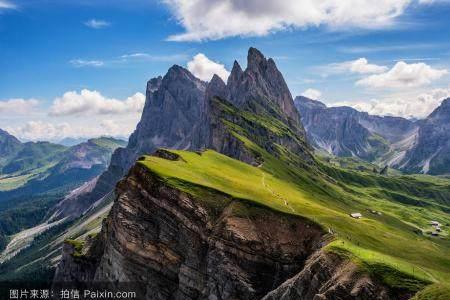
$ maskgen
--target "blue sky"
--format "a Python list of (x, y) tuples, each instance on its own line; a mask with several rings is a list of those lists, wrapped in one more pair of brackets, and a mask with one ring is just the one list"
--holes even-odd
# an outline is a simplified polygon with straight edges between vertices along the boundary
[(247, 50), (250, 46), (258, 47), (266, 56), (274, 57), (294, 96), (304, 94), (321, 100), (330, 105), (348, 105), (376, 114), (423, 118), (450, 94), (450, 18), (450, 2), (434, 0), (349, 0), (346, 5), (334, 0), (312, 1), (236, 0), (226, 2), (219, 0), (167, 0), (163, 1), (141, 0), (78, 1), (60, 0), (0, 0), (0, 126), (25, 140), (56, 140), (68, 136), (92, 136), (104, 134), (127, 135), (133, 130), (139, 117), (146, 81), (152, 77), (164, 74), (172, 64), (188, 66), (188, 61), (194, 74), (206, 80), (212, 71), (221, 72), (224, 78), (236, 58), (244, 67)]

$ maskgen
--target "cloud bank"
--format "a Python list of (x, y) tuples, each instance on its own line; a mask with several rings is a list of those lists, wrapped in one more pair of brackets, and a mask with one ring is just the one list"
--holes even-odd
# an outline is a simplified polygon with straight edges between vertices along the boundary
[(5, 129), (11, 134), (25, 141), (50, 141), (57, 142), (67, 137), (76, 138), (88, 138), (104, 136), (123, 137), (129, 136), (133, 131), (135, 127), (135, 123), (125, 123), (107, 119), (102, 121), (96, 126), (88, 126), (78, 123), (79, 125), (66, 122), (57, 123), (44, 121), (29, 121), (21, 126), (7, 126)]
[(405, 88), (418, 87), (430, 84), (434, 81), (439, 79), (449, 72), (445, 69), (435, 69), (424, 63), (418, 63), (408, 64), (402, 61), (400, 61), (393, 66), (390, 70), (384, 73), (369, 76), (356, 82), (357, 85), (370, 87), (371, 88)]
[(361, 111), (364, 111), (374, 115), (397, 116), (408, 118), (425, 118), (435, 109), (440, 105), (443, 100), (450, 97), (450, 88), (441, 88), (439, 89), (434, 89), (428, 92), (422, 93), (417, 96), (413, 97), (406, 95), (389, 96), (385, 98), (362, 102), (341, 102), (335, 103), (331, 106), (349, 106)]
[(4, 100), (0, 101), (0, 114), (10, 114), (25, 115), (30, 113), (34, 110), (35, 110), (39, 103), (39, 101), (35, 99), (28, 99), (15, 98), (17, 99), (12, 99)]
[(112, 98), (107, 98), (97, 91), (92, 91), (84, 89), (79, 93), (75, 91), (66, 92), (62, 97), (55, 99), (50, 109), (50, 116), (63, 116), (76, 115), (80, 116), (93, 115), (103, 115), (126, 114), (139, 114), (142, 112), (145, 102), (145, 96), (141, 93), (137, 93), (124, 100), (120, 100)]
[(281, 1), (275, 0), (231, 0), (227, 1), (217, 0), (163, 0), (186, 32), (167, 37), (172, 41), (190, 41), (213, 40), (236, 36), (263, 36), (273, 32), (295, 28), (315, 27), (323, 25), (335, 29), (351, 27), (364, 28), (380, 28), (393, 25), (398, 17), (404, 13), (407, 7), (414, 3), (422, 4), (430, 1), (418, 0), (286, 0)]

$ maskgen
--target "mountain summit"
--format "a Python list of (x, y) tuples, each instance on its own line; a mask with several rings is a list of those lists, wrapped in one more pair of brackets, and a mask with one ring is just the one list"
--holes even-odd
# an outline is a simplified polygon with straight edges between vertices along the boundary
[(202, 129), (200, 141), (205, 148), (211, 148), (217, 151), (252, 164), (260, 164), (261, 160), (253, 155), (247, 142), (247, 140), (280, 158), (285, 150), (301, 158), (307, 165), (313, 161), (306, 139), (305, 132), (300, 120), (300, 116), (294, 105), (291, 94), (281, 73), (272, 59), (266, 59), (260, 51), (250, 47), (247, 58), (247, 68), (243, 71), (239, 64), (235, 61), (226, 85), (217, 75), (213, 77), (207, 88), (205, 104), (205, 111), (203, 123), (210, 124)]
[(235, 62), (231, 73), (227, 83), (228, 89), (228, 100), (234, 105), (239, 108), (252, 106), (254, 109), (256, 104), (260, 105), (265, 109), (269, 111), (275, 111), (285, 121), (295, 126), (300, 130), (303, 130), (298, 113), (295, 108), (292, 96), (286, 83), (281, 73), (278, 69), (273, 59), (266, 59), (260, 51), (254, 48), (250, 48), (248, 52), (247, 61), (247, 67), (245, 71), (242, 70), (237, 62)]

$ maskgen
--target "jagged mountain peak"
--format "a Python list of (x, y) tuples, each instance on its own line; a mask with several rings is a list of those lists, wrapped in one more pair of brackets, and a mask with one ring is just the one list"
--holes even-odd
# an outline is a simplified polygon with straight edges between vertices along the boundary
[(208, 85), (209, 86), (217, 86), (224, 87), (227, 85), (224, 82), (218, 75), (214, 74), (211, 80)]
[(166, 86), (173, 83), (173, 82), (180, 81), (189, 81), (194, 82), (200, 85), (206, 86), (206, 84), (202, 81), (193, 75), (190, 71), (185, 68), (178, 65), (173, 65), (162, 79), (162, 85)]
[(227, 86), (224, 82), (218, 75), (214, 74), (211, 80), (208, 84), (206, 91), (206, 98), (217, 96), (221, 98), (225, 98), (227, 95)]
[(272, 59), (268, 59), (257, 49), (252, 47), (248, 49), (247, 63), (247, 67), (244, 72), (235, 60), (227, 85), (227, 100), (237, 107), (241, 108), (248, 107), (259, 107), (260, 111), (256, 113), (262, 113), (261, 109), (273, 114), (284, 121), (303, 131), (299, 116), (294, 104), (292, 96), (286, 83), (281, 73)]
[(227, 85), (231, 87), (235, 87), (240, 80), (243, 74), (243, 71), (241, 67), (237, 61), (235, 59), (232, 70), (229, 77), (228, 78)]
[[(250, 48), (248, 52), (248, 65), (244, 72), (236, 60), (226, 86), (219, 78), (214, 78), (208, 86), (206, 94), (204, 124), (212, 125), (202, 131), (201, 136), (206, 138), (201, 138), (203, 147), (214, 149), (227, 155), (252, 164), (257, 164), (261, 162), (254, 157), (236, 136), (230, 132), (237, 129), (244, 136), (275, 155), (281, 155), (276, 148), (281, 146), (298, 155), (310, 164), (312, 161), (304, 130), (290, 92), (281, 73), (272, 59), (266, 59), (262, 53), (255, 48)], [(267, 126), (271, 122), (278, 125), (277, 133), (273, 131), (275, 127)], [(234, 124), (234, 128), (230, 130), (228, 124)], [(254, 122), (258, 119), (265, 120), (264, 122)]]
[(262, 66), (267, 64), (267, 61), (263, 54), (257, 49), (252, 47), (250, 47), (248, 51), (247, 60), (247, 69), (253, 70), (262, 67)]

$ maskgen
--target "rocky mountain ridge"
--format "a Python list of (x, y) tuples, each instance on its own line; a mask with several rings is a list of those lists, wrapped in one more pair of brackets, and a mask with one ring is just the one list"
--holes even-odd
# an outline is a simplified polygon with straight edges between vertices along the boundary
[(303, 97), (296, 97), (295, 104), (300, 113), (309, 139), (315, 148), (337, 156), (346, 157), (355, 157), (384, 166), (387, 165), (409, 173), (421, 173), (437, 175), (450, 173), (449, 164), (450, 158), (448, 153), (450, 138), (448, 134), (449, 113), (450, 99), (444, 100), (441, 105), (426, 118), (422, 120), (415, 121), (397, 117), (385, 117), (370, 115), (364, 112), (360, 112), (350, 107), (328, 107), (321, 102)]

